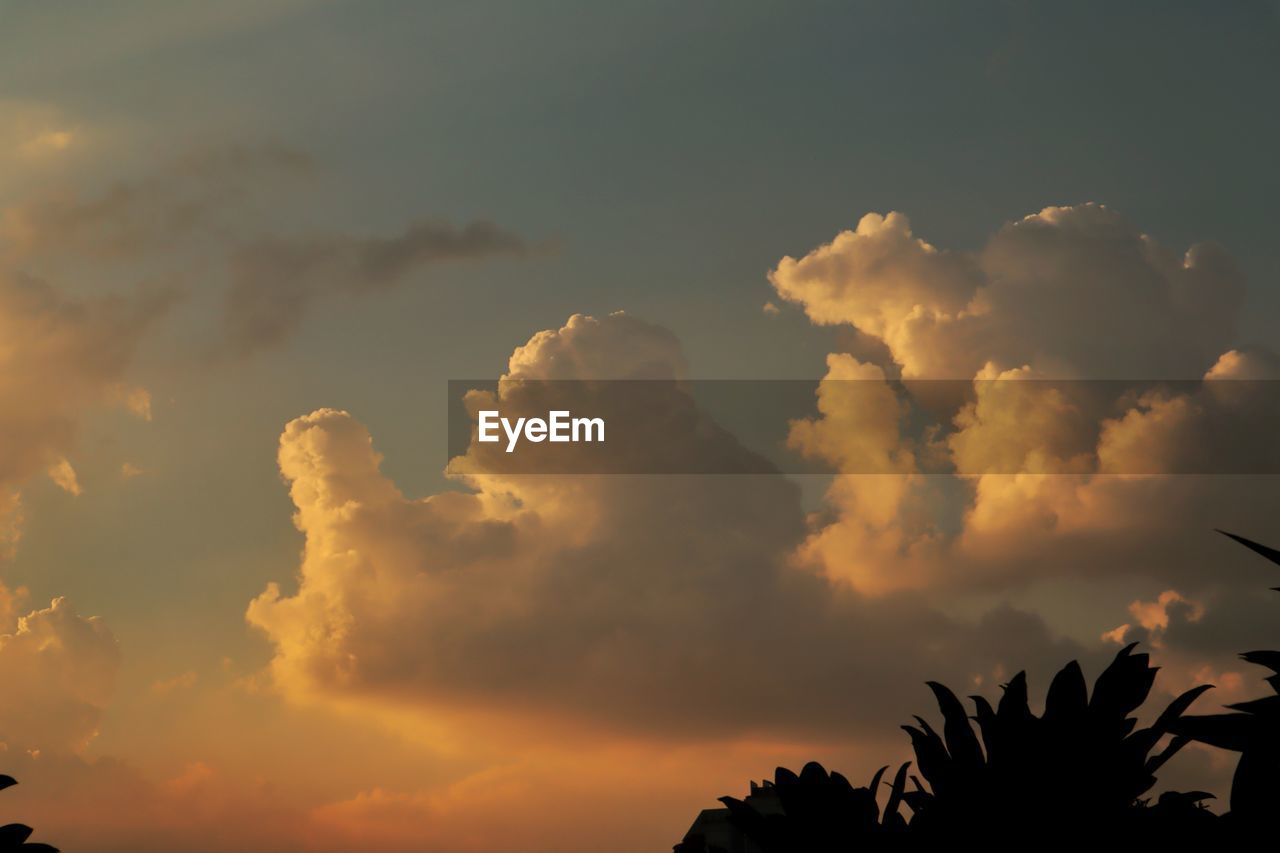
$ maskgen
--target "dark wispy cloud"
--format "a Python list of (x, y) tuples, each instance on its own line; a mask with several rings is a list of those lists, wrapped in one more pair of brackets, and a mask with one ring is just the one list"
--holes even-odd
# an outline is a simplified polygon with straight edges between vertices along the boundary
[(527, 255), (539, 249), (518, 235), (483, 219), (460, 226), (437, 220), (421, 220), (392, 236), (319, 235), (299, 238), (272, 238), (255, 241), (234, 254), (231, 264), (232, 281), (225, 300), (224, 327), (230, 345), (239, 355), (281, 343), (294, 331), (315, 299), (335, 293), (365, 293), (394, 288), (415, 272), (442, 263)]

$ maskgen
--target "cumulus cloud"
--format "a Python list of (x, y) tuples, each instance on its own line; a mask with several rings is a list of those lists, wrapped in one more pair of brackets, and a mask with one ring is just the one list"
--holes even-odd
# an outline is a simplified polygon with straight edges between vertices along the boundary
[[(968, 685), (1014, 667), (1063, 660), (1079, 649), (1053, 638), (1038, 618), (1003, 606), (973, 622), (948, 618), (909, 595), (871, 603), (820, 576), (791, 566), (791, 553), (804, 537), (805, 521), (797, 487), (778, 475), (569, 477), (496, 473), (473, 451), (450, 468), (467, 489), (409, 499), (384, 475), (369, 432), (345, 411), (321, 410), (289, 423), (281, 439), (279, 460), (307, 543), (295, 593), (273, 584), (248, 607), (247, 619), (273, 641), (273, 682), (290, 695), (337, 702), (404, 703), (420, 710), (505, 706), (647, 732), (818, 729), (851, 731), (892, 720), (919, 700), (919, 681), (933, 676)], [(678, 377), (686, 367), (671, 334), (623, 314), (602, 318), (574, 317), (562, 328), (536, 334), (510, 358), (508, 378)], [(740, 449), (744, 471), (758, 463)], [(1016, 647), (1018, 662), (1004, 656)]]
[[(873, 215), (801, 259), (784, 258), (770, 276), (780, 296), (800, 304), (816, 324), (844, 324), (882, 346), (832, 356), (817, 397), (817, 417), (792, 424), (791, 442), (841, 474), (885, 474), (880, 478), (837, 477), (798, 557), (868, 593), (936, 585), (1007, 584), (1055, 573), (1131, 572), (1175, 582), (1201, 577), (1217, 545), (1209, 531), (1215, 524), (1255, 526), (1276, 513), (1276, 498), (1260, 475), (1280, 470), (1280, 448), (1269, 433), (1280, 401), (1265, 379), (1275, 376), (1276, 356), (1263, 348), (1233, 346), (1242, 292), (1242, 277), (1222, 250), (1204, 243), (1174, 254), (1106, 207), (1092, 204), (1048, 209), (1002, 227), (975, 253), (942, 250), (915, 236), (903, 214)], [(911, 381), (878, 404), (867, 387), (899, 376)], [(827, 400), (856, 392), (857, 404), (833, 408)], [(926, 380), (955, 379), (941, 394)], [(1235, 474), (1231, 479), (1170, 476), (1188, 474)]]
[[(1257, 578), (1225, 574), (1218, 526), (1265, 531), (1279, 507), (1260, 478), (1169, 476), (1201, 465), (1242, 410), (1267, 415), (1270, 398), (1249, 383), (1273, 377), (1274, 355), (1233, 340), (1242, 283), (1228, 257), (1209, 245), (1173, 254), (1106, 208), (1050, 208), (1001, 229), (977, 252), (947, 252), (916, 238), (901, 215), (875, 216), (801, 260), (784, 260), (773, 273), (775, 287), (819, 323), (845, 326), (846, 351), (831, 354), (810, 416), (790, 424), (789, 449), (836, 471), (822, 508), (806, 514), (796, 486), (778, 476), (529, 476), (512, 473), (474, 442), (447, 470), (460, 488), (421, 498), (407, 496), (383, 473), (372, 435), (348, 412), (324, 408), (288, 424), (278, 458), (306, 545), (294, 582), (271, 585), (249, 605), (246, 618), (272, 642), (271, 683), (290, 698), (437, 720), (457, 711), (467, 738), (503, 714), (573, 724), (574, 739), (599, 728), (649, 741), (697, 733), (723, 739), (877, 737), (910, 710), (929, 707), (918, 682), (934, 677), (970, 692), (984, 692), (1025, 666), (1038, 684), (1072, 656), (1096, 673), (1104, 642), (1145, 640), (1165, 668), (1157, 688), (1172, 694), (1203, 680), (1218, 684), (1217, 702), (1249, 695), (1248, 675), (1232, 659), (1269, 613), (1243, 590)], [(619, 315), (574, 318), (516, 348), (498, 390), (474, 392), (468, 403), (529, 412), (546, 409), (550, 391), (529, 380), (662, 379), (663, 398), (610, 399), (618, 416), (645, 418), (661, 434), (656, 412), (704, 418), (680, 393), (690, 370), (676, 340), (663, 329)], [(369, 789), (312, 814), (335, 832), (407, 846), (440, 841), (418, 825), (468, 819), (466, 782), (457, 791)], [(1039, 578), (1110, 578), (1122, 574), (1148, 579), (1151, 592), (1099, 607), (1080, 644), (1054, 635), (1043, 618), (996, 602)], [(759, 471), (762, 462), (734, 443), (721, 440), (718, 470)], [(894, 381), (953, 377), (961, 393), (927, 393)], [(1233, 380), (1205, 383), (1090, 384), (1097, 377)], [(506, 776), (480, 777), (498, 798)], [(707, 452), (694, 442), (672, 452)]]
[(1280, 355), (1261, 347), (1253, 346), (1230, 350), (1222, 354), (1206, 375), (1206, 379), (1216, 380), (1271, 381), (1280, 379)]
[(490, 222), (479, 219), (460, 227), (446, 222), (420, 220), (396, 235), (367, 237), (342, 234), (289, 239), (262, 239), (240, 250), (232, 260), (233, 280), (225, 301), (224, 326), (232, 346), (242, 353), (279, 343), (295, 330), (314, 299), (333, 292), (362, 293), (395, 287), (413, 272), (438, 264), (497, 257), (520, 257), (534, 249), (521, 237)]
[[(63, 598), (55, 598), (47, 608), (38, 609), (20, 617), (0, 635), (0, 683), (5, 687), (0, 699), (0, 738), (9, 750), (75, 753), (82, 751), (96, 735), (105, 708), (112, 694), (120, 657), (115, 639), (100, 618), (79, 616)], [(6, 589), (3, 596), (7, 602), (12, 598)]]
[(970, 379), (989, 362), (1002, 371), (1028, 364), (1061, 377), (1197, 378), (1232, 341), (1243, 290), (1242, 274), (1222, 249), (1212, 244), (1196, 244), (1180, 255), (1160, 245), (1115, 212), (1098, 204), (1051, 207), (1000, 228), (976, 253), (940, 249), (913, 234), (908, 218), (900, 213), (865, 215), (856, 227), (799, 259), (785, 257), (769, 275), (778, 295), (800, 305), (815, 324), (848, 324), (885, 342), (902, 376)]

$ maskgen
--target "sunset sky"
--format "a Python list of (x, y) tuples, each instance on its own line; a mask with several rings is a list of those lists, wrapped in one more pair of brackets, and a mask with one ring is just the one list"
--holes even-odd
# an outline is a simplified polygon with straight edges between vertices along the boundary
[[(1280, 544), (1278, 469), (1252, 476), (1129, 476), (1187, 469), (1208, 448), (1231, 448), (1231, 413), (1277, 402), (1198, 393), (1126, 398), (1100, 413), (1032, 387), (951, 412), (946, 446), (913, 445), (892, 410), (849, 405), (838, 379), (1280, 379), (1280, 167), (1280, 7), (1276, 3), (616, 2), (0, 2), (0, 769), (21, 783), (0, 795), (0, 823), (20, 819), (62, 850), (215, 850), (650, 851), (671, 849), (700, 809), (783, 766), (817, 759), (858, 781), (909, 752), (899, 724), (934, 708), (927, 678), (985, 695), (1023, 668), (1040, 696), (1054, 670), (1075, 657), (1092, 676), (1123, 643), (1140, 640), (1162, 667), (1155, 704), (1200, 681), (1217, 684), (1199, 710), (1256, 695), (1260, 677), (1234, 655), (1278, 642), (1275, 568), (1213, 533), (1215, 527)], [(783, 448), (836, 476), (506, 476), (474, 448), (450, 464), (446, 431), (449, 379), (795, 379), (825, 382)], [(1226, 793), (1227, 755), (1189, 747), (1161, 781)], [(921, 475), (925, 452), (940, 452), (971, 478)]]

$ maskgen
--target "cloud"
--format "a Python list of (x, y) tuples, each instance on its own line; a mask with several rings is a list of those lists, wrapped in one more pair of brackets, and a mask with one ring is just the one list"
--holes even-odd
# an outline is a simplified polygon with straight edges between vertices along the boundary
[(11, 558), (18, 542), (21, 537), (22, 516), (21, 493), (17, 488), (0, 486), (0, 560)]
[(0, 101), (0, 155), (17, 155), (28, 167), (32, 162), (58, 155), (73, 146), (78, 136), (76, 128), (70, 125), (68, 118), (52, 105), (36, 102), (5, 99)]
[(1172, 621), (1180, 618), (1192, 623), (1200, 621), (1204, 614), (1204, 604), (1188, 598), (1176, 590), (1164, 590), (1154, 601), (1135, 600), (1129, 606), (1129, 610), (1136, 624), (1123, 624), (1105, 634), (1103, 639), (1120, 644), (1136, 641), (1127, 638), (1141, 628), (1146, 642), (1157, 648), (1163, 646), (1162, 637)]
[(0, 738), (9, 750), (80, 753), (96, 735), (105, 708), (112, 695), (120, 658), (115, 639), (100, 618), (79, 616), (63, 598), (55, 598), (49, 606), (19, 617), (8, 633), (0, 634), (0, 683), (5, 687), (0, 699)]
[(147, 389), (139, 387), (130, 387), (122, 384), (114, 387), (111, 392), (114, 397), (139, 419), (149, 422), (153, 419), (152, 402), (151, 394)]
[(63, 458), (50, 467), (48, 472), (51, 480), (70, 495), (78, 496), (82, 494), (82, 489), (76, 472), (67, 459)]
[[(911, 595), (872, 602), (790, 564), (792, 550), (804, 539), (805, 521), (797, 486), (776, 475), (591, 477), (523, 476), (494, 473), (476, 446), (450, 469), (467, 489), (409, 499), (384, 475), (369, 432), (348, 413), (324, 409), (290, 422), (281, 438), (279, 460), (307, 543), (295, 593), (273, 584), (248, 607), (247, 619), (271, 640), (273, 684), (287, 695), (304, 700), (407, 708), (428, 716), (493, 707), (657, 735), (697, 731), (728, 737), (747, 731), (860, 731), (892, 721), (919, 700), (919, 682), (932, 676), (967, 685), (1023, 664), (1033, 666), (1070, 657), (1079, 649), (1052, 637), (1039, 619), (1003, 606), (974, 621), (949, 619)], [(622, 314), (601, 318), (575, 317), (559, 329), (539, 333), (512, 353), (508, 377), (532, 378), (681, 375), (684, 359), (670, 333)], [(755, 462), (742, 450), (745, 471)]]
[[(711, 792), (737, 793), (749, 779), (771, 770), (780, 762), (799, 766), (813, 757), (809, 746), (772, 742), (679, 744), (655, 751), (649, 744), (624, 742), (601, 746), (580, 744), (576, 750), (540, 751), (509, 758), (445, 784), (412, 791), (375, 787), (312, 809), (309, 816), (318, 836), (331, 844), (394, 850), (428, 850), (453, 853), (514, 849), (539, 853), (599, 850), (603, 838), (627, 840), (605, 845), (611, 849), (652, 850), (668, 847), (681, 836), (703, 803), (715, 805)], [(489, 819), (495, 813), (506, 816), (501, 822)]]
[(1272, 599), (1264, 603), (1254, 591), (1220, 588), (1207, 591), (1204, 597), (1193, 599), (1176, 590), (1164, 590), (1151, 600), (1134, 600), (1129, 606), (1131, 620), (1103, 634), (1103, 640), (1117, 644), (1140, 643), (1151, 651), (1154, 663), (1162, 669), (1155, 689), (1171, 697), (1200, 684), (1215, 685), (1204, 701), (1204, 712), (1212, 713), (1222, 706), (1256, 697), (1263, 688), (1262, 678), (1270, 673), (1263, 668), (1248, 665), (1239, 659), (1239, 653), (1260, 643), (1266, 645), (1273, 641), (1275, 619), (1280, 603)]
[[(288, 767), (270, 766), (273, 760), (287, 764), (289, 756), (271, 752), (257, 756), (261, 776), (246, 779), (230, 761), (190, 759), (154, 779), (122, 760), (8, 753), (5, 765), (22, 783), (8, 792), (6, 808), (37, 828), (35, 838), (68, 849), (125, 849), (133, 851), (220, 851), (239, 849), (338, 851), (361, 849), (463, 853), (510, 849), (540, 853), (595, 853), (604, 838), (626, 838), (626, 850), (656, 850), (678, 838), (698, 810), (717, 792), (735, 792), (780, 761), (797, 766), (812, 757), (810, 746), (775, 742), (675, 744), (659, 752), (643, 743), (578, 744), (576, 750), (534, 750), (503, 756), (488, 766), (464, 770), (438, 782), (352, 786), (349, 766), (336, 762), (320, 771), (324, 780), (307, 779), (301, 784), (309, 796), (298, 797), (296, 785), (279, 785)], [(827, 752), (846, 758), (837, 764), (848, 769), (856, 749)], [(350, 727), (332, 729), (332, 737), (350, 737)]]
[[(815, 324), (845, 324), (881, 345), (831, 357), (817, 396), (817, 416), (792, 424), (791, 445), (838, 473), (798, 557), (803, 563), (871, 595), (907, 588), (999, 588), (1053, 575), (1139, 574), (1169, 583), (1206, 584), (1202, 567), (1216, 558), (1212, 526), (1256, 526), (1275, 516), (1276, 500), (1264, 474), (1280, 469), (1280, 447), (1270, 434), (1280, 403), (1268, 382), (1157, 383), (1101, 380), (1274, 378), (1278, 359), (1263, 347), (1239, 347), (1232, 338), (1242, 299), (1242, 276), (1220, 248), (1200, 243), (1179, 256), (1107, 208), (1090, 204), (1049, 209), (999, 228), (978, 252), (939, 250), (913, 234), (905, 215), (871, 215), (799, 260), (784, 257), (770, 276), (779, 295), (801, 305)], [(957, 380), (944, 388), (922, 382), (892, 391), (883, 381), (897, 378)], [(1233, 474), (1229, 477), (1184, 477), (1180, 473)]]
[[(94, 195), (46, 191), (0, 210), (0, 258), (12, 266), (43, 260), (152, 261), (182, 246), (226, 256), (231, 280), (222, 305), (222, 332), (228, 346), (240, 355), (280, 343), (294, 331), (315, 299), (338, 293), (357, 295), (396, 287), (413, 274), (433, 265), (498, 257), (521, 257), (547, 249), (482, 218), (460, 225), (433, 219), (418, 219), (395, 234), (371, 236), (296, 228), (286, 235), (271, 233), (252, 205), (273, 189), (312, 181), (320, 171), (307, 153), (277, 144), (229, 144), (194, 148), (137, 176), (116, 182)], [(129, 406), (142, 417), (149, 417), (149, 398), (130, 396)], [(43, 147), (70, 142), (67, 136), (41, 137)], [(183, 268), (189, 271), (193, 263), (186, 257)], [(136, 395), (137, 390), (124, 388), (121, 393)]]
[(295, 331), (314, 299), (336, 292), (358, 294), (388, 289), (399, 285), (405, 277), (424, 268), (445, 263), (500, 257), (522, 257), (534, 250), (522, 237), (482, 219), (460, 226), (438, 221), (418, 221), (396, 235), (385, 237), (360, 237), (342, 234), (289, 239), (262, 239), (238, 251), (232, 262), (233, 282), (227, 294), (224, 312), (224, 327), (232, 347), (243, 353), (280, 343)]
[(269, 185), (306, 178), (315, 173), (311, 159), (300, 151), (276, 145), (228, 145), (193, 150), (141, 176), (113, 184), (99, 194), (85, 197), (48, 193), (7, 208), (0, 217), (0, 237), (10, 257), (25, 257), (42, 253), (66, 255), (72, 253), (93, 258), (116, 258), (169, 249), (176, 241), (201, 231), (232, 230), (227, 211)]
[(16, 520), (21, 486), (36, 473), (48, 471), (60, 486), (75, 494), (80, 486), (68, 458), (74, 449), (80, 420), (91, 408), (125, 403), (135, 408), (141, 392), (136, 389), (122, 401), (119, 386), (145, 333), (169, 308), (175, 297), (169, 290), (141, 289), (129, 294), (81, 298), (68, 297), (47, 283), (22, 273), (0, 271), (0, 399), (0, 543), (14, 541), (15, 534), (1, 532)]
[(59, 152), (70, 148), (75, 138), (74, 132), (64, 129), (49, 129), (35, 134), (21, 143), (19, 150), (26, 155), (39, 156), (51, 152)]
[(159, 679), (151, 684), (151, 692), (156, 695), (165, 695), (180, 690), (188, 690), (194, 687), (199, 677), (195, 671), (189, 670), (178, 675), (163, 679)]
[(1242, 274), (1222, 249), (1210, 243), (1196, 244), (1181, 255), (1168, 250), (1104, 205), (1086, 204), (1072, 207), (1051, 207), (1000, 228), (978, 252), (942, 250), (915, 236), (905, 214), (866, 214), (856, 227), (799, 259), (784, 257), (769, 276), (780, 296), (801, 306), (813, 322), (823, 325), (848, 324), (885, 342), (902, 376), (969, 379), (990, 362), (999, 370), (1030, 364), (1052, 376), (1098, 378), (1196, 378), (1231, 344), (1243, 292)]
[(1221, 355), (1206, 375), (1206, 379), (1221, 380), (1268, 381), (1280, 379), (1280, 356), (1264, 348), (1255, 346), (1229, 350)]

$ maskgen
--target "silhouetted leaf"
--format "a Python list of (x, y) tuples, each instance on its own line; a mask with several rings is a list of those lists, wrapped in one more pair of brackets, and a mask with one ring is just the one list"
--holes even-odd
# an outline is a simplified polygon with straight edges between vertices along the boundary
[(1169, 725), (1169, 730), (1176, 735), (1189, 738), (1215, 747), (1238, 752), (1244, 750), (1252, 737), (1257, 718), (1245, 713), (1226, 714), (1183, 717)]
[(1240, 654), (1242, 659), (1252, 664), (1260, 665), (1270, 669), (1275, 673), (1280, 673), (1280, 650), (1257, 650)]
[(905, 785), (911, 762), (908, 761), (901, 765), (896, 773), (891, 788), (891, 792), (884, 813), (886, 821), (900, 816), (899, 811), (905, 792)]
[(1190, 742), (1190, 738), (1183, 736), (1177, 736), (1172, 739), (1167, 747), (1159, 753), (1149, 758), (1144, 766), (1144, 770), (1148, 773), (1154, 774), (1159, 768)]
[(1275, 771), (1280, 765), (1280, 732), (1269, 728), (1264, 734), (1256, 735), (1242, 752), (1233, 780), (1230, 805), (1233, 814), (1246, 822), (1256, 824), (1270, 824), (1274, 821), (1276, 804), (1280, 802), (1280, 774)]
[(729, 810), (732, 823), (741, 831), (752, 837), (762, 837), (766, 832), (764, 817), (744, 802), (735, 798), (725, 796), (718, 799)]
[(1088, 703), (1087, 687), (1083, 673), (1077, 661), (1071, 661), (1056, 674), (1047, 692), (1043, 719), (1054, 724), (1067, 724), (1079, 720), (1085, 713)]
[(1003, 694), (998, 704), (996, 714), (998, 719), (1004, 724), (1012, 721), (1028, 719), (1032, 716), (1029, 707), (1027, 685), (1025, 672), (1019, 672), (1007, 684), (1003, 685)]
[(1095, 682), (1094, 689), (1089, 705), (1090, 712), (1099, 719), (1121, 721), (1144, 702), (1153, 685), (1157, 669), (1149, 666), (1149, 656), (1145, 654), (1130, 654), (1137, 644), (1133, 643), (1120, 650), (1113, 661), (1099, 676)]
[(968, 717), (962, 704), (951, 690), (938, 682), (930, 681), (928, 685), (935, 695), (940, 709), (944, 717), (944, 732), (946, 747), (952, 759), (962, 768), (970, 770), (980, 767), (984, 761), (982, 749), (970, 725)]
[(1271, 562), (1280, 564), (1280, 551), (1268, 547), (1257, 543), (1238, 535), (1219, 529), (1218, 532), (1228, 537), (1270, 560)]
[(14, 823), (9, 825), (0, 826), (0, 849), (6, 849), (10, 846), (16, 846), (21, 844), (29, 838), (33, 831), (31, 827), (22, 824)]
[(1181, 717), (1195, 700), (1206, 691), (1213, 689), (1214, 685), (1207, 684), (1194, 687), (1182, 693), (1169, 704), (1157, 720), (1155, 726), (1166, 732), (1171, 723)]
[(949, 759), (941, 739), (931, 731), (924, 731), (911, 726), (903, 726), (910, 736), (916, 757), (916, 765), (935, 787), (946, 785), (947, 765)]
[(1135, 754), (1139, 756), (1145, 755), (1155, 747), (1160, 738), (1171, 731), (1171, 727), (1200, 695), (1214, 686), (1211, 685), (1199, 685), (1181, 694), (1168, 705), (1151, 727), (1136, 732), (1128, 737), (1128, 741)]
[(906, 791), (903, 796), (903, 800), (913, 812), (918, 813), (922, 812), (932, 798), (930, 794), (922, 790)]
[(873, 797), (873, 801), (876, 805), (876, 819), (879, 820), (880, 814), (878, 803), (878, 791), (884, 775), (888, 768), (888, 764), (880, 768), (873, 776), (868, 788)]
[(1280, 695), (1272, 695), (1253, 700), (1226, 705), (1227, 708), (1252, 714), (1265, 716), (1280, 715)]
[(805, 764), (798, 779), (802, 783), (813, 784), (826, 781), (828, 777), (826, 770), (821, 764), (814, 760)]
[(996, 713), (986, 698), (981, 696), (970, 696), (975, 706), (975, 715), (973, 719), (977, 722), (988, 759), (992, 760), (994, 754), (999, 750), (996, 742), (998, 738), (996, 731)]

